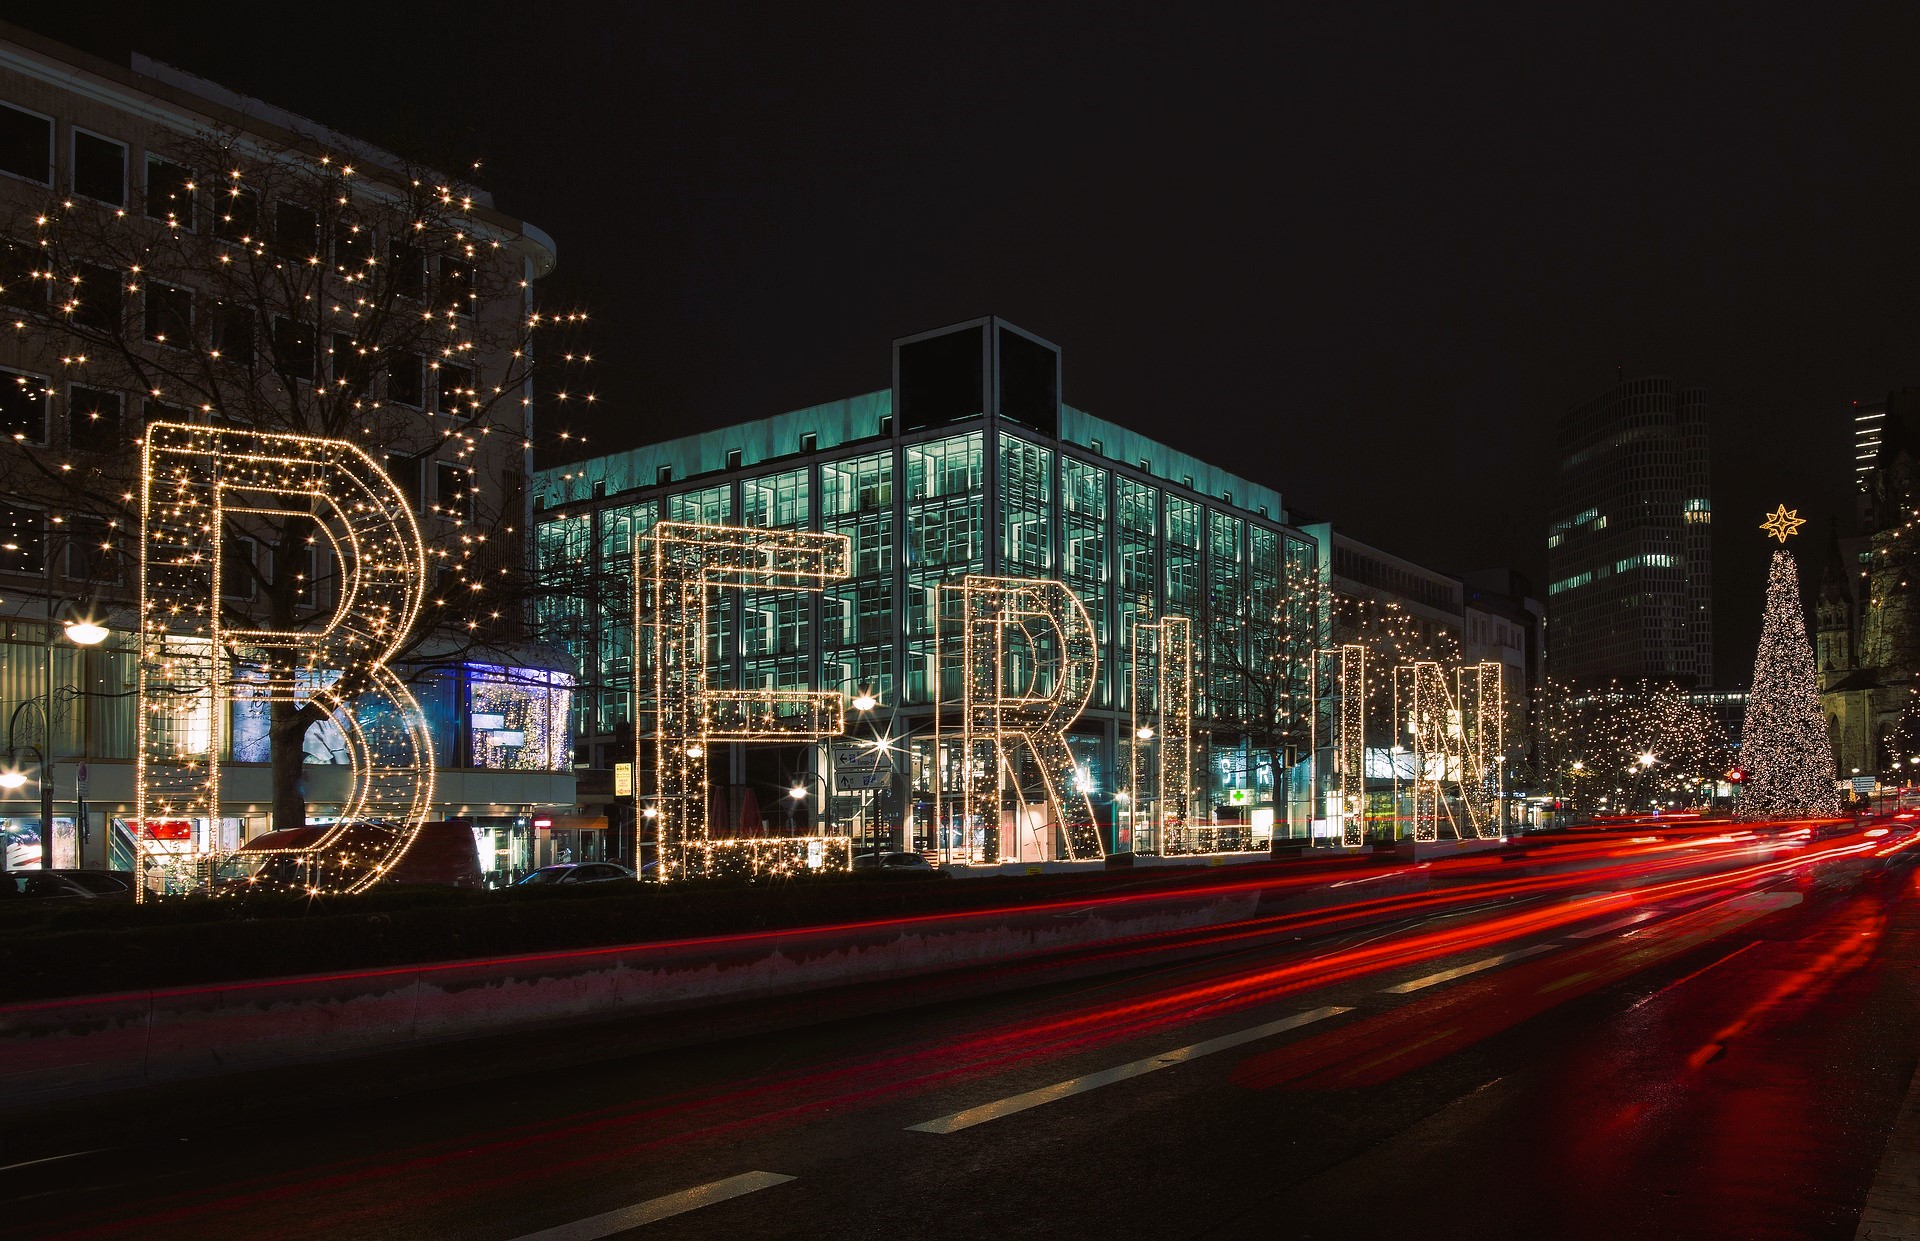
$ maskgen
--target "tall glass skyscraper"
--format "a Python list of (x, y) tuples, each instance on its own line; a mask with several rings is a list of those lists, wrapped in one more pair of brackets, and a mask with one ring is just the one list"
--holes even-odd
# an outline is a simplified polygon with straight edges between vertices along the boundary
[(1589, 683), (1615, 677), (1672, 679), (1693, 687), (1712, 683), (1711, 519), (1705, 388), (1684, 386), (1669, 377), (1649, 376), (1621, 382), (1570, 410), (1560, 421), (1553, 506), (1547, 536), (1549, 574), (1547, 651), (1550, 674), (1559, 681)]

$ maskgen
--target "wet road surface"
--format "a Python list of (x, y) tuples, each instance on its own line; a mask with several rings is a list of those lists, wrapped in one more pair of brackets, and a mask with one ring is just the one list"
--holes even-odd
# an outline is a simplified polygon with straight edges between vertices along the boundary
[(746, 1039), (732, 1039), (581, 1067), (225, 1124), (146, 1117), (136, 1131), (103, 1114), (95, 1142), (11, 1143), (18, 1165), (0, 1173), (0, 1234), (55, 1237), (337, 1237), (576, 1241), (627, 1234), (648, 1237), (1851, 1237), (1920, 1053), (1920, 897), (1912, 836), (1850, 834), (1822, 840), (1644, 840), (1531, 868), (1466, 867), (1445, 893), (1355, 901), (1348, 913), (1265, 921), (1205, 959)]

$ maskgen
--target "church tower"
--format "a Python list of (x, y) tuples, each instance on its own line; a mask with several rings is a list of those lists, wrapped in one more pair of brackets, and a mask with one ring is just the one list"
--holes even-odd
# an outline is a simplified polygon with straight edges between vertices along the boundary
[(1854, 611), (1853, 600), (1836, 528), (1830, 536), (1821, 582), (1815, 605), (1815, 653), (1821, 691), (1828, 690), (1852, 670), (1854, 663)]

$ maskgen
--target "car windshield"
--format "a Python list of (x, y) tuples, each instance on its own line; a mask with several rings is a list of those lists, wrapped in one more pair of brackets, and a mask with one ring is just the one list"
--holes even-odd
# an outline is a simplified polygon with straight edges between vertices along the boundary
[(569, 866), (543, 868), (529, 874), (518, 882), (522, 885), (548, 884), (558, 882), (567, 876), (573, 868)]
[(91, 892), (98, 894), (112, 894), (128, 891), (127, 885), (113, 876), (83, 872), (67, 874), (66, 878), (71, 882)]

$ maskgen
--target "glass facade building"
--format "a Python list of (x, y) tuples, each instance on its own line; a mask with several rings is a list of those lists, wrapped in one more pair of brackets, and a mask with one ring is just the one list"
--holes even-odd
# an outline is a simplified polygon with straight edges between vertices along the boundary
[[(666, 519), (843, 533), (851, 544), (850, 576), (819, 591), (716, 591), (708, 627), (710, 667), (729, 686), (870, 692), (882, 705), (865, 715), (848, 712), (853, 735), (904, 738), (913, 763), (880, 792), (822, 796), (811, 777), (825, 770), (820, 746), (735, 746), (715, 757), (714, 780), (732, 788), (728, 822), (753, 818), (751, 805), (909, 847), (926, 845), (935, 699), (945, 700), (955, 730), (962, 676), (956, 651), (937, 651), (936, 612), (966, 575), (1060, 579), (1086, 605), (1099, 648), (1099, 677), (1069, 740), (1085, 785), (1103, 816), (1126, 787), (1132, 625), (1172, 613), (1193, 618), (1204, 761), (1196, 765), (1201, 820), (1273, 810), (1272, 717), (1304, 718), (1305, 677), (1274, 694), (1285, 606), (1310, 607), (1317, 545), (1288, 524), (1279, 493), (1058, 402), (1059, 351), (1002, 321), (987, 319), (895, 342), (893, 389), (536, 473), (536, 557), (552, 596), (536, 610), (539, 633), (568, 650), (580, 674), (573, 726), (584, 803), (611, 787), (611, 766), (639, 758), (636, 794), (647, 797), (645, 681), (647, 642), (634, 645), (632, 559), (635, 535)], [(1106, 822), (1110, 848), (1126, 846), (1123, 813)], [(1296, 616), (1290, 632), (1311, 635), (1313, 622)]]
[(1621, 382), (1569, 411), (1560, 423), (1554, 506), (1547, 535), (1550, 672), (1560, 681), (1650, 678), (1703, 686), (1712, 683), (1711, 514), (1705, 390), (1655, 376)]

